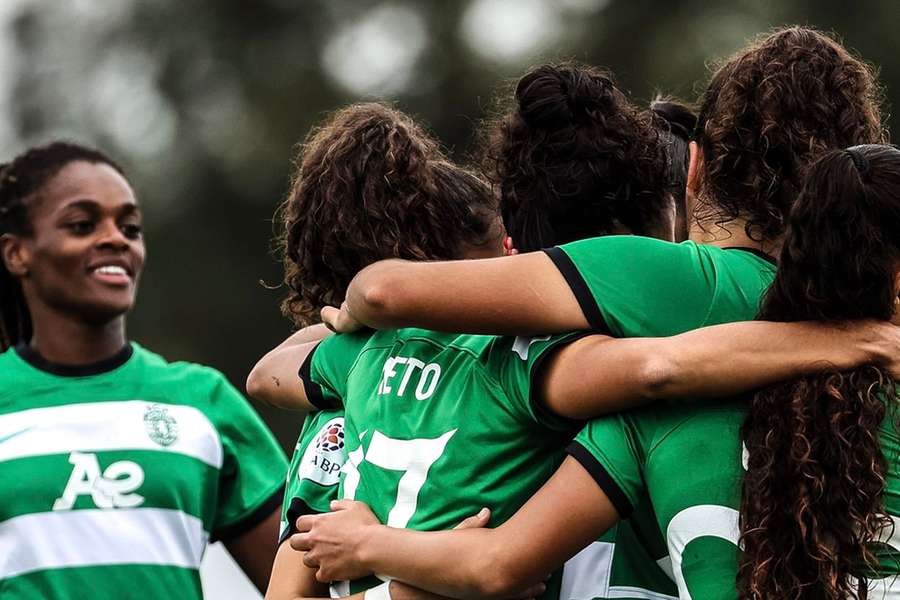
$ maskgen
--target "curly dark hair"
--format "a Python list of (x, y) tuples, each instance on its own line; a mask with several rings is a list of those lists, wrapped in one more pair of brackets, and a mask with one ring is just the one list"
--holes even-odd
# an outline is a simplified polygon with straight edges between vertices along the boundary
[(665, 155), (651, 116), (635, 107), (616, 86), (610, 73), (601, 69), (573, 63), (543, 65), (528, 72), (517, 83), (512, 105), (501, 108), (500, 115), (485, 124), (478, 154), (482, 169), (499, 192), (501, 213), (507, 231), (520, 251), (531, 251), (575, 240), (606, 234), (625, 228), (635, 233), (645, 233), (658, 222), (662, 210), (667, 204), (665, 193)]
[(713, 219), (716, 224), (744, 217), (748, 236), (755, 240), (774, 239), (783, 234), (786, 216), (802, 185), (805, 168), (826, 150), (886, 141), (880, 110), (881, 93), (871, 69), (828, 35), (808, 28), (791, 27), (776, 31), (751, 44), (729, 59), (713, 76), (703, 97), (695, 136), (702, 152), (703, 174), (694, 218), (701, 221)]
[(364, 267), (383, 258), (426, 260), (462, 258), (467, 250), (494, 242), (501, 244), (496, 202), (489, 186), (475, 175), (448, 162), (433, 139), (407, 115), (382, 104), (368, 103), (349, 106), (331, 115), (320, 127), (312, 131), (301, 147), (296, 160), (296, 172), (288, 195), (276, 216), (281, 230), (279, 245), (284, 258), (285, 282), (291, 291), (282, 304), (282, 312), (301, 327), (317, 321), (322, 307), (341, 304), (351, 279)]
[[(750, 458), (744, 480), (740, 510), (742, 553), (738, 582), (741, 598), (846, 599), (866, 589), (866, 574), (876, 561), (871, 546), (893, 522), (884, 513), (883, 496), (887, 466), (879, 441), (879, 431), (898, 399), (892, 377), (871, 365), (844, 372), (829, 372), (771, 386), (755, 393), (742, 433)], [(777, 275), (764, 301), (760, 318), (777, 321), (871, 319), (890, 320), (897, 306), (894, 279), (900, 257), (900, 151), (889, 146), (868, 145), (827, 153), (811, 166), (807, 183), (792, 210)]]
[[(20, 236), (29, 236), (33, 233), (31, 224), (29, 207), (34, 199), (39, 197), (40, 191), (65, 167), (71, 163), (80, 161), (106, 164), (124, 176), (123, 168), (101, 151), (71, 142), (56, 141), (46, 145), (30, 148), (8, 162), (0, 165), (0, 235), (9, 234)], [(32, 322), (19, 281), (9, 273), (4, 261), (0, 259), (0, 351), (29, 340), (32, 334)]]
[(673, 198), (676, 210), (675, 237), (677, 242), (688, 238), (686, 206), (686, 192), (689, 163), (689, 143), (696, 127), (697, 116), (693, 107), (682, 101), (672, 97), (659, 96), (650, 103), (650, 110), (660, 131), (660, 137), (666, 157), (665, 176), (668, 194)]

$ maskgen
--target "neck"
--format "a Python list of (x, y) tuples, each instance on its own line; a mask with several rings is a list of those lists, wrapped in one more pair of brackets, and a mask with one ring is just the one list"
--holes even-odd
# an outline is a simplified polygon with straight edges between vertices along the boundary
[(690, 224), (688, 239), (698, 244), (704, 244), (722, 247), (748, 248), (758, 250), (773, 257), (778, 258), (781, 248), (781, 240), (755, 240), (746, 234), (746, 219), (735, 219), (724, 223), (717, 223), (711, 220), (698, 221), (693, 219)]
[(53, 309), (46, 306), (31, 310), (33, 329), (30, 347), (48, 361), (64, 365), (86, 365), (102, 361), (112, 357), (124, 347), (126, 343), (124, 315), (101, 324), (92, 323), (78, 319), (74, 319), (68, 314), (64, 315)]

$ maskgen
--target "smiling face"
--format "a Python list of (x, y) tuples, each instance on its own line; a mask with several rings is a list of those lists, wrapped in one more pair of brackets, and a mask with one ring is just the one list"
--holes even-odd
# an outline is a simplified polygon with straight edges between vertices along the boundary
[(141, 231), (141, 217), (132, 189), (123, 176), (108, 164), (74, 161), (65, 166), (28, 201), (30, 234), (16, 239), (6, 258), (11, 272), (21, 283), (25, 298), (31, 312), (44, 308), (95, 324), (105, 323), (123, 315), (133, 304), (145, 257), (145, 249)]

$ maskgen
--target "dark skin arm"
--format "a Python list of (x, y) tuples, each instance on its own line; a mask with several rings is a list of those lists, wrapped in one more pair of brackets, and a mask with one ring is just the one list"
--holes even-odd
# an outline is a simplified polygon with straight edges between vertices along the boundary
[(278, 539), (278, 535), (280, 519), (280, 506), (253, 528), (233, 539), (224, 543), (226, 548), (247, 576), (260, 592), (264, 592), (269, 580), (276, 551), (273, 541)]

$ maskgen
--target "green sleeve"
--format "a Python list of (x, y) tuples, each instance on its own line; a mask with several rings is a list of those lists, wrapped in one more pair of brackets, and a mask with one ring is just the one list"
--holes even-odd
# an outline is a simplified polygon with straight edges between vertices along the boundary
[(540, 378), (543, 374), (543, 368), (548, 358), (567, 345), (589, 334), (589, 332), (573, 332), (554, 336), (520, 337), (505, 336), (496, 338), (491, 344), (486, 363), (487, 368), (503, 389), (513, 408), (524, 421), (537, 423), (554, 430), (563, 431), (573, 431), (582, 423), (556, 414), (547, 408), (540, 394)]
[(715, 292), (715, 274), (706, 264), (697, 246), (690, 242), (678, 244), (637, 236), (608, 236), (577, 241), (545, 251), (569, 284), (588, 322), (594, 330), (608, 332), (615, 337), (645, 337), (674, 335), (703, 325)]
[(643, 438), (638, 433), (628, 412), (606, 416), (590, 421), (577, 435), (566, 451), (585, 468), (615, 507), (622, 519), (629, 517), (646, 493), (643, 477), (643, 469), (646, 457)]
[(256, 412), (237, 390), (220, 374), (216, 373), (217, 381), (211, 391), (212, 416), (218, 431), (223, 450), (223, 463), (219, 473), (218, 501), (211, 534), (213, 539), (230, 540), (250, 530), (260, 523), (279, 507), (282, 499), (282, 491), (287, 465), (286, 458), (276, 440)]
[(330, 410), (311, 413), (307, 415), (289, 466), (281, 515), (280, 543), (296, 532), (296, 521), (301, 515), (330, 512), (330, 501), (338, 499), (338, 486), (340, 473), (346, 458), (344, 443), (344, 411)]
[(312, 404), (322, 410), (339, 408), (343, 406), (343, 400), (347, 392), (347, 378), (361, 351), (372, 334), (372, 330), (361, 330), (363, 331), (347, 334), (338, 334), (327, 337), (318, 344), (300, 367), (298, 374), (303, 383), (307, 397)]

